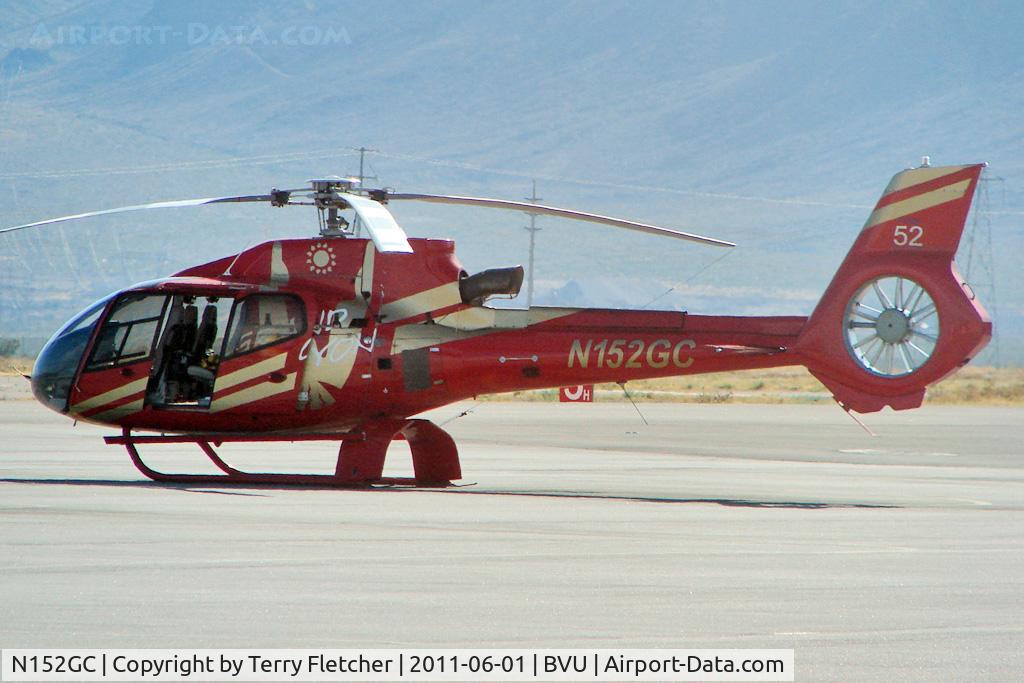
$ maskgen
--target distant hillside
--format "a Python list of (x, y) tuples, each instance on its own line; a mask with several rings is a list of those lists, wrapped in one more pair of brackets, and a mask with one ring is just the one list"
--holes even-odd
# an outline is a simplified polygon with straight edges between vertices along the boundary
[[(630, 302), (676, 287), (659, 305), (802, 313), (826, 283), (890, 175), (928, 153), (936, 164), (988, 160), (994, 177), (987, 207), (994, 237), (999, 327), (1004, 358), (1024, 363), (1024, 289), (1013, 259), (1023, 251), (1024, 54), (1019, 47), (1024, 5), (947, 2), (867, 3), (381, 2), (368, 7), (321, 1), (119, 2), (108, 0), (8, 0), (0, 20), (0, 209), (4, 224), (157, 199), (264, 191), (324, 174), (356, 171), (355, 146), (373, 147), (368, 173), (399, 189), (524, 197), (534, 177), (546, 201), (733, 238), (742, 246), (723, 260), (718, 250), (544, 219), (536, 274), (556, 288), (597, 275), (616, 278)], [(281, 234), (308, 234), (312, 216), (253, 207), (223, 207), (116, 217), (0, 238), (0, 331), (43, 336), (92, 296)], [(526, 261), (523, 217), (441, 207), (401, 206), (394, 210), (412, 234), (453, 236), (469, 269)]]

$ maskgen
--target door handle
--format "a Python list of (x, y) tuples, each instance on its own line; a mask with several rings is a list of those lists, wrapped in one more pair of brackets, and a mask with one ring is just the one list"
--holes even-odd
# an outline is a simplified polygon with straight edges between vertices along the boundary
[(269, 382), (276, 383), (283, 383), (286, 379), (286, 375), (279, 372), (274, 372), (269, 374), (267, 378)]

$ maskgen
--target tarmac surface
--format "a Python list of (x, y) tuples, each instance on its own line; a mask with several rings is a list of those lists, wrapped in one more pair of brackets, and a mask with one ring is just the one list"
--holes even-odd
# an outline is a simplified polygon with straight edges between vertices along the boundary
[[(312, 490), (165, 485), (150, 482), (135, 471), (121, 447), (103, 445), (100, 436), (113, 430), (72, 423), (30, 401), (0, 401), (0, 647), (240, 648), (367, 647), (795, 648), (796, 680), (1021, 680), (1024, 657), (1024, 409), (937, 407), (863, 417), (879, 436), (870, 437), (834, 406), (641, 404), (647, 426), (630, 404), (485, 403), (450, 406), (428, 416), (440, 423), (475, 405), (472, 413), (445, 426), (460, 444), (466, 487), (446, 490)], [(239, 466), (331, 471), (336, 450), (328, 444), (225, 445), (224, 456)], [(149, 447), (153, 465), (180, 471), (209, 471), (197, 450), (177, 445)], [(389, 454), (389, 473), (402, 474), (411, 468), (399, 444)]]

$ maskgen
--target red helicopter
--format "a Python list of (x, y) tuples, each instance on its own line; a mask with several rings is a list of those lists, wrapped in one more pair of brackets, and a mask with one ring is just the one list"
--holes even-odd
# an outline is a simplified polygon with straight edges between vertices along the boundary
[[(517, 295), (524, 279), (522, 266), (468, 274), (457, 259), (450, 239), (408, 239), (386, 207), (389, 201), (414, 200), (502, 208), (579, 219), (718, 246), (732, 243), (635, 222), (541, 205), (482, 198), (399, 193), (361, 188), (353, 179), (328, 178), (296, 190), (273, 190), (267, 195), (195, 199), (118, 208), (17, 226), (2, 232), (116, 212), (230, 202), (268, 202), (274, 206), (307, 204), (319, 210), (320, 233), (316, 238), (274, 240), (158, 280), (139, 283), (91, 305), (56, 332), (38, 356), (31, 379), (34, 395), (45, 405), (72, 418), (122, 428), (106, 442), (124, 445), (137, 468), (152, 480), (178, 482), (348, 486), (382, 484), (445, 486), (462, 477), (454, 440), (437, 425), (413, 415), (482, 394), (733, 370), (805, 365), (848, 412), (920, 407), (927, 387), (967, 364), (991, 339), (992, 324), (953, 262), (983, 164), (937, 167), (925, 165), (895, 174), (810, 317), (750, 317), (690, 315), (684, 312), (537, 307), (519, 310), (488, 307), (489, 297)], [(334, 473), (319, 475), (244, 472), (226, 463), (213, 448), (223, 442), (329, 440), (341, 443)], [(156, 443), (196, 443), (224, 475), (172, 474), (156, 471), (142, 461), (137, 446)], [(414, 478), (382, 477), (387, 446), (398, 438), (409, 442)], [(371, 239), (357, 238), (356, 223)], [(356, 214), (351, 225), (340, 212)]]

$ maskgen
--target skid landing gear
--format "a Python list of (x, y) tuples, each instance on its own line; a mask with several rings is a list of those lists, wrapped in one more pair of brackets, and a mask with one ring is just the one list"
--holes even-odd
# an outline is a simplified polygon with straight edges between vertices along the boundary
[[(352, 432), (278, 435), (193, 434), (189, 435), (133, 435), (127, 427), (120, 436), (105, 436), (105, 443), (123, 445), (137, 469), (148, 478), (160, 482), (204, 484), (284, 485), (318, 487), (365, 487), (374, 485), (428, 487), (450, 487), (453, 480), (462, 478), (456, 445), (450, 435), (429, 421), (420, 419), (381, 420), (365, 424)], [(213, 448), (223, 443), (290, 442), (297, 441), (341, 441), (335, 474), (250, 473), (237, 469), (223, 460)], [(172, 443), (195, 443), (223, 474), (178, 474), (161, 472), (150, 467), (141, 459), (137, 446), (143, 444), (167, 444)], [(383, 467), (388, 447), (393, 440), (406, 440), (411, 447), (414, 477), (383, 477)]]

